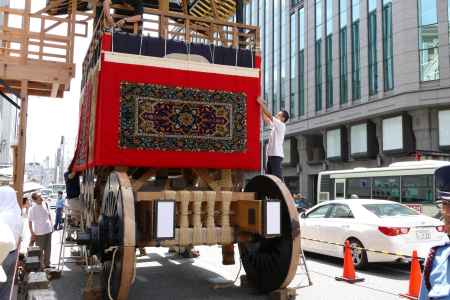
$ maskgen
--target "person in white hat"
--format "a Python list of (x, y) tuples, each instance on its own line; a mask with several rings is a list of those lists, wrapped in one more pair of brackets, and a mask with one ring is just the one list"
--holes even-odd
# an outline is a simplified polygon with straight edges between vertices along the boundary
[(21, 215), (21, 211), (17, 200), (17, 196), (15, 190), (9, 186), (1, 186), (0, 191), (0, 260), (1, 265), (0, 270), (0, 300), (9, 299), (12, 287), (15, 267), (18, 253), (18, 249), (22, 234), (23, 222)]

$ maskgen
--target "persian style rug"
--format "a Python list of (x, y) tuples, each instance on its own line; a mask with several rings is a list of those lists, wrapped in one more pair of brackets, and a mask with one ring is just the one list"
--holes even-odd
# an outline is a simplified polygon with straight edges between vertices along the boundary
[(148, 84), (141, 84), (121, 82), (119, 147), (123, 149), (130, 149), (153, 150), (157, 151), (220, 152), (228, 153), (245, 151), (247, 142), (246, 105), (247, 96), (243, 93), (236, 93), (214, 90), (205, 90)]

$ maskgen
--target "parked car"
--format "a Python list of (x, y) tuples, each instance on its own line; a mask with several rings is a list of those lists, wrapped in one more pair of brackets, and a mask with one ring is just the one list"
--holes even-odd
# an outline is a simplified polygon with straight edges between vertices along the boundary
[[(439, 220), (420, 214), (416, 211), (406, 206), (393, 201), (370, 199), (343, 199), (323, 202), (302, 213), (300, 218), (303, 250), (338, 257), (343, 257), (343, 247), (330, 244), (307, 240), (308, 238), (335, 243), (342, 245), (348, 240), (351, 246), (384, 251), (405, 255), (411, 255), (413, 250), (417, 250), (419, 258), (426, 258), (431, 247), (449, 241), (445, 228), (444, 223)], [(371, 252), (365, 250), (351, 249), (355, 267), (362, 269), (370, 262), (389, 262), (402, 260), (402, 257)]]
[(58, 195), (54, 193), (52, 194), (50, 194), (47, 199), (47, 202), (51, 210), (52, 209), (56, 209), (57, 197)]

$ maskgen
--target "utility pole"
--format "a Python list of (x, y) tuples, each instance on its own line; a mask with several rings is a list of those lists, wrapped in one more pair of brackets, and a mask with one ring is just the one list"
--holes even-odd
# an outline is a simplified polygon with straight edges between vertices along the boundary
[(61, 136), (61, 141), (59, 151), (60, 151), (59, 154), (60, 162), (59, 169), (58, 183), (63, 183), (64, 173), (65, 157), (64, 159), (65, 145), (64, 136)]

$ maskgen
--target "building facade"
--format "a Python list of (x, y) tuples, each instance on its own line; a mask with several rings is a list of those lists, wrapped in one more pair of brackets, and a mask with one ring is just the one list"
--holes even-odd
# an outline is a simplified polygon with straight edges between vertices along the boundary
[(10, 94), (7, 95), (0, 93), (0, 167), (7, 167), (12, 166), (12, 153), (11, 146), (15, 143), (16, 135), (17, 121), (18, 123), (17, 115), (18, 111), (16, 107), (9, 102), (6, 98), (17, 103), (17, 99), (14, 95)]
[(293, 193), (303, 193), (312, 203), (316, 201), (317, 177), (319, 171), (384, 166), (396, 161), (412, 160), (416, 151), (450, 152), (450, 53), (449, 49), (450, 21), (450, 0), (252, 0), (245, 8), (246, 23), (260, 26), (263, 75), (262, 83), (265, 99), (273, 112), (284, 109), (290, 112), (291, 118), (288, 124), (285, 145), (284, 173), (285, 181)]

